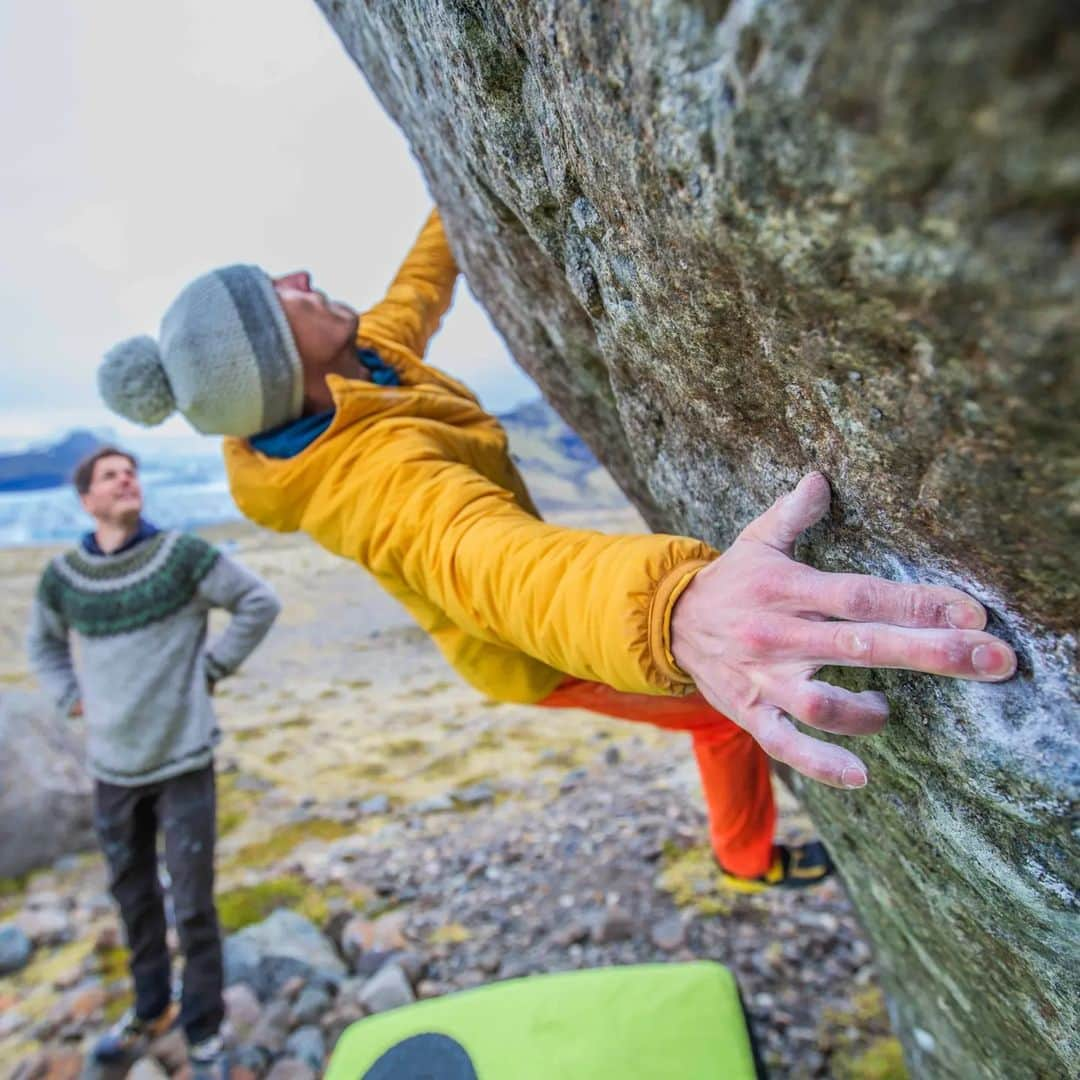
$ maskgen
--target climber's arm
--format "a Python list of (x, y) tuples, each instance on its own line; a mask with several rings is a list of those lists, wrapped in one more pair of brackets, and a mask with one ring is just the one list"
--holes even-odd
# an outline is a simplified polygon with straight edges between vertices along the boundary
[(546, 524), (528, 512), (508, 493), (465, 464), (447, 460), (434, 444), (427, 453), (421, 445), (404, 460), (394, 447), (365, 455), (362, 484), (357, 482), (356, 462), (344, 454), (328, 468), (302, 519), (301, 527), (324, 546), (425, 598), (469, 635), (519, 650), (561, 672), (637, 693), (676, 694), (691, 690), (690, 679), (671, 662), (665, 634), (668, 611), (695, 571), (717, 554), (702, 542), (668, 535), (614, 536)]
[(451, 301), (458, 269), (449, 247), (438, 211), (432, 210), (412, 249), (401, 265), (383, 300), (361, 316), (359, 334), (361, 338), (389, 341), (407, 348), (418, 357), (422, 356), (429, 340), (436, 330)]
[(837, 787), (860, 787), (867, 782), (865, 765), (850, 751), (799, 732), (790, 718), (835, 734), (870, 734), (884, 726), (888, 710), (884, 695), (870, 690), (855, 694), (812, 677), (825, 665), (896, 668), (982, 681), (1002, 681), (1014, 674), (1017, 658), (1010, 647), (983, 631), (987, 614), (980, 604), (959, 590), (897, 583), (863, 575), (822, 573), (792, 560), (797, 535), (821, 519), (829, 508), (830, 486), (819, 472), (804, 478), (796, 489), (749, 525), (722, 556), (699, 572), (675, 604), (671, 622), (672, 654), (710, 703), (748, 730), (768, 754), (806, 775)]

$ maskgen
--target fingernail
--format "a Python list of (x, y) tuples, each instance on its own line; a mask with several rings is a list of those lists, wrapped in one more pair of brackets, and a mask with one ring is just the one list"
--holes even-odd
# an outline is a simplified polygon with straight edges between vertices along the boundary
[(861, 769), (853, 767), (847, 767), (842, 771), (841, 778), (841, 782), (844, 788), (855, 789), (864, 787), (867, 783), (867, 777), (865, 772)]
[(962, 602), (956, 602), (948, 605), (945, 612), (947, 621), (950, 626), (957, 629), (980, 629), (985, 622), (982, 610), (974, 604)]
[(976, 672), (986, 675), (998, 676), (1010, 674), (1015, 666), (1015, 659), (1011, 650), (1002, 645), (980, 645), (975, 648), (971, 655), (972, 666)]

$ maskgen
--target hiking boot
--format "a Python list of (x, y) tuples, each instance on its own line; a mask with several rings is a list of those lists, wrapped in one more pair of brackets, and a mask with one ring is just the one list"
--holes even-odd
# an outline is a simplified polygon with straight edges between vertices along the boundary
[(721, 867), (721, 876), (724, 887), (729, 890), (742, 893), (758, 893), (772, 888), (799, 889), (810, 887), (820, 883), (833, 873), (834, 865), (824, 845), (818, 840), (808, 843), (791, 847), (780, 844), (774, 845), (772, 865), (766, 873), (758, 877), (748, 878), (732, 874)]
[(95, 1061), (102, 1064), (109, 1064), (138, 1058), (153, 1040), (168, 1032), (174, 1025), (179, 1014), (179, 1006), (173, 1001), (157, 1018), (146, 1020), (137, 1017), (133, 1009), (128, 1009), (95, 1044), (92, 1054)]
[(223, 1038), (219, 1032), (208, 1038), (189, 1046), (189, 1059), (192, 1069), (192, 1080), (229, 1080), (229, 1067)]

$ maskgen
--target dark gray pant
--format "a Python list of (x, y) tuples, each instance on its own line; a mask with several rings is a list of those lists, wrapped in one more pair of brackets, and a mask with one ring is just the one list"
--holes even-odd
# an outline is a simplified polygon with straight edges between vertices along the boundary
[(169, 1004), (171, 995), (171, 968), (166, 942), (166, 917), (157, 866), (157, 831), (161, 828), (178, 933), (185, 960), (181, 1022), (190, 1042), (198, 1042), (217, 1032), (224, 1016), (222, 945), (213, 895), (216, 796), (213, 766), (148, 785), (129, 787), (96, 782), (95, 824), (110, 872), (110, 889), (119, 906), (127, 936), (135, 994), (135, 1012), (142, 1019), (156, 1018)]

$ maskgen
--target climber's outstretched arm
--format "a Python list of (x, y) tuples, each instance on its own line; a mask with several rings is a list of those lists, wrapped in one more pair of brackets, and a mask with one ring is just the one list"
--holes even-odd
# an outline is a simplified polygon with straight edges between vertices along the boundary
[(898, 668), (981, 681), (1004, 681), (1016, 671), (1016, 656), (1008, 645), (984, 632), (986, 610), (966, 594), (951, 588), (899, 584), (865, 575), (822, 573), (791, 558), (798, 535), (824, 517), (830, 502), (830, 487), (824, 476), (814, 472), (749, 525), (725, 553), (699, 572), (675, 604), (671, 621), (672, 654), (711, 703), (750, 732), (769, 755), (810, 777), (838, 787), (862, 787), (867, 779), (865, 764), (850, 751), (799, 732), (790, 717), (829, 733), (870, 734), (884, 726), (888, 710), (884, 695), (871, 691), (853, 693), (814, 679), (816, 672), (825, 665)]
[(362, 337), (382, 338), (403, 345), (421, 358), (451, 301), (458, 270), (447, 240), (439, 213), (434, 209), (427, 219), (413, 247), (402, 263), (383, 300), (361, 316), (360, 331)]

